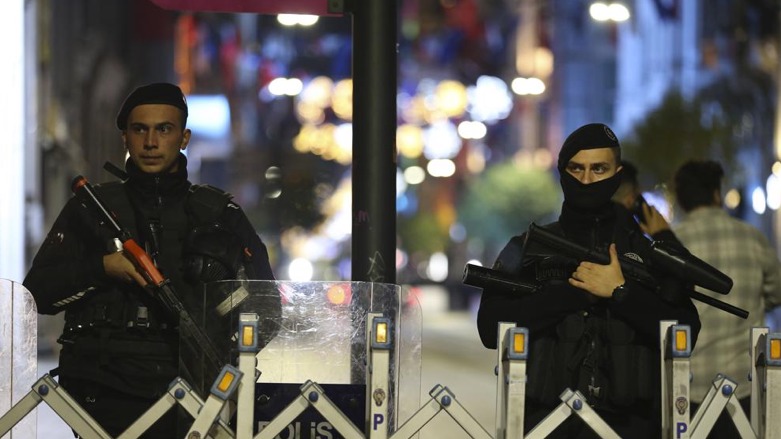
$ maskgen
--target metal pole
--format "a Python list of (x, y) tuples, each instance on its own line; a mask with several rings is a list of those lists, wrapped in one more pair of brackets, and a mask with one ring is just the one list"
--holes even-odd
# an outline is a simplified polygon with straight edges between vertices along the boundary
[(395, 284), (396, 217), (395, 202), (396, 148), (395, 142), (396, 120), (397, 45), (398, 0), (356, 0), (352, 2), (353, 24), (353, 165), (352, 280)]

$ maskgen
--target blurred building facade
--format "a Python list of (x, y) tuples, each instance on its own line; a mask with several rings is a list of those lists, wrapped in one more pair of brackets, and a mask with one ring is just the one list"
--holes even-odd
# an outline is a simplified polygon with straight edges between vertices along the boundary
[[(461, 267), (470, 260), (492, 263), (499, 242), (525, 230), (529, 221), (555, 217), (560, 203), (551, 164), (565, 135), (586, 122), (603, 121), (614, 127), (622, 140), (631, 137), (635, 128), (671, 88), (690, 98), (710, 92), (714, 103), (738, 96), (744, 125), (737, 139), (745, 146), (741, 156), (757, 174), (746, 175), (744, 194), (764, 183), (778, 154), (773, 150), (778, 38), (778, 11), (771, 3), (756, 0), (724, 1), (634, 0), (626, 3), (632, 16), (625, 23), (597, 22), (588, 14), (592, 1), (404, 0), (399, 2), (398, 166), (399, 283), (440, 282), (460, 285)], [(97, 182), (113, 178), (102, 169), (105, 160), (121, 165), (125, 156), (114, 121), (117, 104), (137, 84), (163, 80), (179, 83), (195, 102), (213, 102), (211, 118), (194, 128), (194, 143), (189, 151), (194, 180), (221, 186), (235, 195), (269, 245), (279, 278), (291, 278), (288, 266), (306, 261), (314, 279), (349, 278), (349, 201), (350, 153), (351, 45), (351, 17), (321, 17), (316, 26), (283, 25), (272, 15), (175, 11), (162, 9), (151, 1), (36, 0), (36, 50), (38, 125), (37, 153), (28, 155), (36, 186), (28, 189), (30, 206), (43, 212), (37, 227), (28, 227), (27, 257), (31, 258), (70, 192), (70, 179), (80, 173)], [(497, 182), (502, 172), (521, 175), (519, 186), (501, 197)], [(774, 209), (762, 214), (749, 210), (746, 216), (769, 232), (776, 223)], [(537, 95), (515, 87), (535, 77), (544, 85)], [(716, 97), (724, 78), (735, 78), (733, 94)], [(275, 92), (278, 79), (298, 91)], [(467, 206), (476, 206), (478, 221), (468, 222)], [(511, 217), (505, 224), (490, 223), (490, 215)], [(516, 212), (498, 208), (522, 199)], [(228, 125), (216, 123), (223, 112), (229, 114)], [(473, 203), (468, 191), (484, 187)], [(493, 226), (500, 236), (488, 236)]]
[[(616, 87), (613, 123), (619, 135), (631, 137), (646, 117), (673, 91), (687, 100), (698, 102), (704, 127), (721, 122), (731, 131), (729, 140), (737, 147), (736, 154), (721, 154), (714, 148), (709, 157), (700, 154), (692, 158), (709, 158), (720, 160), (727, 168), (725, 192), (731, 190), (740, 195), (740, 202), (728, 206), (733, 214), (743, 218), (760, 228), (777, 244), (779, 237), (779, 221), (777, 212), (781, 195), (778, 191), (780, 157), (777, 115), (781, 47), (779, 37), (779, 2), (744, 0), (688, 1), (634, 0), (632, 18), (628, 23), (619, 27), (616, 56)], [(671, 166), (680, 164), (671, 159)]]

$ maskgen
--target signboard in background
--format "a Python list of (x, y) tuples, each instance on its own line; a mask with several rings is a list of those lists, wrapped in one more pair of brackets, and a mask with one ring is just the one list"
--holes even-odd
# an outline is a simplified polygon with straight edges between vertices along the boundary
[(252, 12), (262, 14), (301, 14), (324, 15), (341, 15), (344, 9), (344, 0), (288, 0), (282, 1), (274, 0), (152, 0), (153, 3), (164, 9), (191, 11), (234, 12)]

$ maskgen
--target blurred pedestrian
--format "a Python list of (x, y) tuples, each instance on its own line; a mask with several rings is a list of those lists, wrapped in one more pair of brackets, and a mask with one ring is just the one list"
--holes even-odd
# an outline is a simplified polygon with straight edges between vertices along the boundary
[[(710, 160), (691, 160), (682, 165), (674, 174), (674, 186), (677, 203), (686, 214), (674, 228), (675, 234), (693, 254), (732, 278), (733, 286), (727, 297), (702, 289), (698, 289), (703, 293), (725, 301), (750, 312), (747, 319), (741, 319), (709, 306), (697, 303), (702, 326), (696, 348), (691, 358), (692, 381), (691, 386), (691, 397), (694, 402), (702, 401), (717, 374), (722, 373), (739, 384), (735, 394), (748, 415), (750, 407), (750, 385), (747, 377), (750, 370), (749, 341), (750, 328), (763, 325), (766, 311), (781, 304), (781, 265), (776, 252), (761, 231), (745, 222), (732, 217), (723, 209), (721, 188), (724, 172), (720, 163)], [(709, 438), (732, 438), (740, 437), (725, 411), (712, 430)], [(693, 404), (695, 410), (699, 404)]]

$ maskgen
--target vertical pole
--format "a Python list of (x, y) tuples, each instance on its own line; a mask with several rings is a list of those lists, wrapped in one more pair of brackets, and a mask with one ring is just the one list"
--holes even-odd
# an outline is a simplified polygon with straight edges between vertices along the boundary
[(398, 0), (356, 0), (352, 2), (353, 22), (353, 167), (352, 280), (395, 284), (396, 219), (395, 200), (396, 152), (395, 138), (396, 126), (397, 48)]
[(0, 247), (0, 278), (21, 282), (24, 276), (25, 260), (24, 244), (25, 230), (25, 156), (27, 150), (25, 118), (26, 113), (25, 98), (27, 65), (25, 53), (25, 27), (27, 20), (25, 13), (25, 0), (12, 0), (2, 3), (0, 21), (3, 31), (3, 43), (0, 47), (0, 55), (7, 65), (0, 72), (0, 100), (3, 104), (0, 114), (0, 129), (4, 133), (3, 146), (3, 159), (0, 163), (0, 173), (3, 177), (3, 188), (0, 192)]

